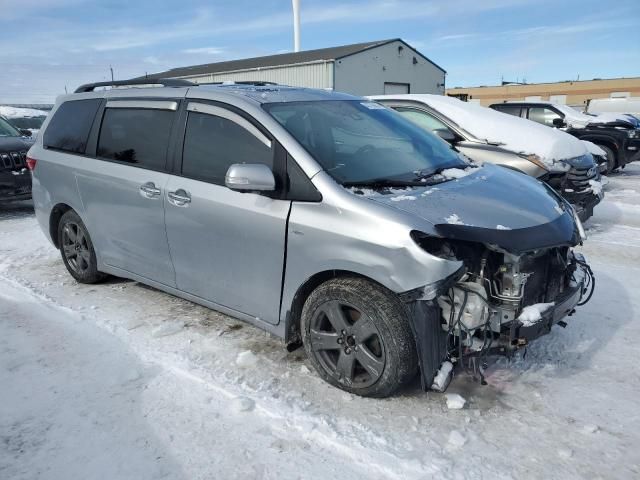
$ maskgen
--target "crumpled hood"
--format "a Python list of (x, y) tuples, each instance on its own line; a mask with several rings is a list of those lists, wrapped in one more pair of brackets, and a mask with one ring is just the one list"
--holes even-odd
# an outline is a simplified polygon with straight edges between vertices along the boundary
[(558, 245), (573, 245), (578, 243), (572, 214), (550, 188), (526, 175), (498, 166), (487, 164), (466, 176), (430, 187), (418, 187), (400, 191), (394, 190), (392, 194), (376, 194), (369, 196), (371, 200), (396, 208), (417, 216), (432, 224), (436, 232), (444, 237), (498, 245), (509, 251), (518, 252)]

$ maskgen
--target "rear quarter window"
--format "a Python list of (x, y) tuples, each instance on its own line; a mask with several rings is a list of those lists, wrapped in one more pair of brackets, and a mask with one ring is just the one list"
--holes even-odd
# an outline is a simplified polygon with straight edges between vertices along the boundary
[(493, 105), (492, 108), (503, 113), (512, 115), (520, 117), (521, 115), (521, 107), (519, 106), (499, 105), (497, 106)]
[(85, 153), (86, 148), (89, 135), (93, 122), (102, 100), (98, 99), (77, 100), (65, 102), (57, 109), (45, 131), (43, 137), (43, 143), (44, 147), (73, 153)]

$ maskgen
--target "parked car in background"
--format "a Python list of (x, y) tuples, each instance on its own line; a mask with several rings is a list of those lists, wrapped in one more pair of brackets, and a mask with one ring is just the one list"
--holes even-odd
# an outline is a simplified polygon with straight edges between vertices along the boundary
[(31, 198), (31, 176), (28, 170), (28, 165), (26, 159), (26, 154), (29, 148), (33, 145), (33, 141), (22, 132), (17, 129), (1, 116), (0, 118), (0, 202), (14, 200), (22, 200)]
[(48, 113), (47, 111), (37, 109), (16, 107), (2, 106), (0, 104), (0, 115), (3, 116), (13, 125), (24, 132), (29, 131), (29, 136), (35, 137), (40, 129)]
[(187, 81), (157, 80), (165, 87), (93, 90), (105, 83), (82, 86), (76, 94), (60, 97), (28, 157), (33, 169), (35, 214), (44, 233), (59, 250), (69, 272), (78, 282), (95, 283), (110, 274), (133, 279), (242, 319), (284, 338), (288, 345), (302, 344), (319, 375), (332, 385), (361, 396), (388, 396), (420, 371), (424, 388), (444, 389), (449, 381), (451, 363), (477, 356), (508, 354), (547, 332), (589, 297), (593, 284), (586, 260), (571, 249), (585, 239), (581, 223), (571, 206), (546, 185), (520, 173), (488, 164), (476, 167), (437, 137), (389, 109), (363, 98), (328, 91), (276, 86), (196, 86)]
[(640, 97), (627, 97), (625, 98), (610, 98), (594, 99), (590, 100), (587, 106), (586, 113), (598, 115), (604, 113), (625, 113), (640, 116)]
[(461, 152), (476, 162), (490, 162), (520, 171), (549, 184), (572, 204), (583, 221), (592, 216), (594, 207), (603, 199), (599, 170), (587, 146), (579, 140), (561, 131), (549, 129), (523, 119), (518, 119), (475, 104), (440, 95), (414, 94), (374, 96), (371, 99), (390, 107), (426, 130), (435, 132)]
[(490, 108), (501, 112), (528, 119), (547, 126), (565, 130), (568, 133), (578, 138), (589, 141), (597, 145), (607, 153), (607, 172), (611, 172), (629, 163), (640, 159), (640, 132), (632, 123), (621, 120), (583, 114), (568, 106), (549, 102), (508, 102), (490, 105)]

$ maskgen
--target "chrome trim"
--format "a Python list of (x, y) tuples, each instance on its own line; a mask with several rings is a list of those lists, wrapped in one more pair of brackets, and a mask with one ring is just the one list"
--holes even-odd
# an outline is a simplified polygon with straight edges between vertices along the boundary
[(177, 101), (142, 100), (108, 100), (106, 104), (106, 108), (131, 108), (154, 109), (177, 111), (178, 103)]
[(224, 118), (235, 123), (249, 132), (270, 149), (272, 145), (272, 142), (250, 122), (241, 116), (233, 112), (220, 107), (196, 102), (190, 102), (187, 108), (188, 111), (212, 115)]

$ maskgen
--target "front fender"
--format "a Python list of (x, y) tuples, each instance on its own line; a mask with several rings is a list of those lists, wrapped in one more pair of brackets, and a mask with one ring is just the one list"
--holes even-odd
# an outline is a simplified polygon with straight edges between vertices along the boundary
[(285, 318), (292, 305), (298, 289), (317, 273), (335, 270), (351, 272), (370, 279), (397, 293), (403, 293), (441, 280), (456, 272), (461, 267), (461, 262), (442, 259), (431, 255), (420, 248), (410, 237), (410, 228), (387, 218), (364, 218), (358, 213), (321, 203), (293, 203), (289, 222), (287, 240), (287, 251), (282, 301), (281, 320)]

